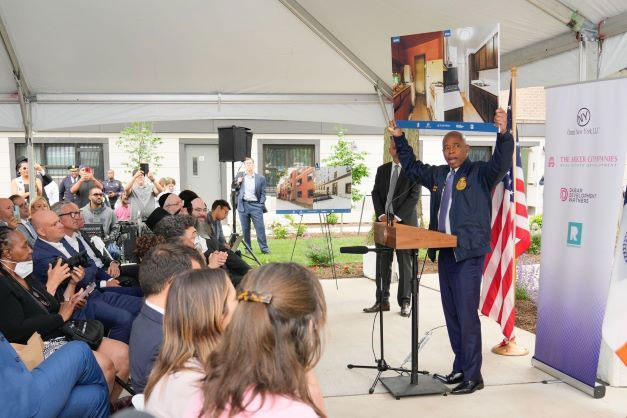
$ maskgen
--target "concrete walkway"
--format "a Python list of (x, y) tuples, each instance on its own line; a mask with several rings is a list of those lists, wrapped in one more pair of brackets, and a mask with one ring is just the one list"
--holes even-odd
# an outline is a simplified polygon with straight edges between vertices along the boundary
[[(604, 399), (595, 399), (563, 383), (542, 383), (555, 379), (530, 365), (531, 355), (520, 357), (505, 357), (492, 354), (490, 348), (502, 340), (499, 325), (482, 316), (483, 354), (482, 372), (487, 388), (471, 395), (414, 397), (396, 400), (379, 384), (372, 396), (367, 393), (377, 373), (373, 370), (347, 369), (347, 363), (375, 365), (371, 342), (374, 315), (361, 313), (362, 308), (374, 303), (375, 283), (366, 279), (342, 279), (338, 282), (339, 290), (333, 280), (322, 280), (328, 306), (328, 319), (324, 354), (318, 366), (317, 371), (330, 417), (411, 417), (415, 416), (442, 417), (627, 417), (627, 388), (608, 388)], [(439, 295), (437, 274), (424, 275), (420, 292), (420, 338), (427, 331), (437, 327), (420, 353), (418, 369), (446, 373), (451, 370), (453, 358), (448, 339)], [(399, 316), (399, 309), (394, 302), (391, 311), (384, 314), (385, 358), (390, 365), (397, 367), (403, 363), (410, 351), (410, 320)], [(533, 352), (535, 341), (534, 334), (516, 329), (518, 343)], [(379, 355), (378, 319), (374, 326), (374, 351)], [(396, 285), (392, 284), (391, 294), (396, 295)], [(395, 376), (395, 372), (388, 372), (384, 375)]]

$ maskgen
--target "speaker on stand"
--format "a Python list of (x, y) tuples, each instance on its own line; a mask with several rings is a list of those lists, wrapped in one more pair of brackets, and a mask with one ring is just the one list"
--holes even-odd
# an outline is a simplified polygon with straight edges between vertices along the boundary
[[(237, 196), (241, 185), (235, 181), (235, 170), (234, 165), (237, 160), (242, 162), (247, 158), (251, 157), (252, 142), (253, 132), (249, 128), (234, 126), (227, 127), (218, 127), (219, 145), (219, 162), (231, 162), (232, 172), (231, 195), (231, 200), (233, 212), (233, 225), (232, 236), (237, 234)], [(260, 265), (261, 263), (253, 253), (251, 248), (243, 241), (241, 241), (250, 254), (253, 259)]]

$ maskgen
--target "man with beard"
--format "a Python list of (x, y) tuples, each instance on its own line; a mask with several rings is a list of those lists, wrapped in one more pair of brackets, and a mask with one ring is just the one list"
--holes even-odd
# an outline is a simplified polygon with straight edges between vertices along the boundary
[(90, 224), (102, 224), (104, 233), (106, 236), (110, 235), (112, 229), (117, 222), (117, 218), (113, 210), (104, 204), (104, 194), (101, 188), (95, 187), (89, 191), (89, 203), (80, 209), (85, 223)]

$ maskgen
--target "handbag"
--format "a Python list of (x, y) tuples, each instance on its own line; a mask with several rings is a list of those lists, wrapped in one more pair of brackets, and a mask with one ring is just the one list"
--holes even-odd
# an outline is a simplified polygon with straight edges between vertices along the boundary
[(104, 326), (99, 320), (70, 320), (65, 322), (63, 326), (58, 329), (71, 340), (76, 341), (82, 341), (88, 344), (92, 350), (97, 350), (101, 343), (104, 337)]
[(43, 355), (43, 348), (44, 346), (43, 341), (39, 333), (35, 332), (29, 339), (26, 344), (11, 343), (11, 344), (29, 371), (30, 371), (39, 365), (44, 360)]

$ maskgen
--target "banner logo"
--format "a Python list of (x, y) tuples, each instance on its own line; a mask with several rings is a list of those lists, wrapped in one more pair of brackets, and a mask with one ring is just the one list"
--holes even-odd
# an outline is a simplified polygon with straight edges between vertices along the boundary
[(591, 115), (590, 110), (584, 107), (585, 108), (580, 108), (577, 114), (577, 124), (581, 127), (586, 126), (590, 121)]
[(569, 193), (568, 192), (567, 188), (561, 188), (560, 191), (560, 197), (561, 201), (566, 201), (568, 198)]
[(581, 247), (582, 237), (582, 223), (576, 222), (568, 222), (567, 241), (567, 246), (576, 247)]
[(551, 156), (550, 158), (549, 156), (548, 167), (551, 168), (555, 167), (555, 157)]

